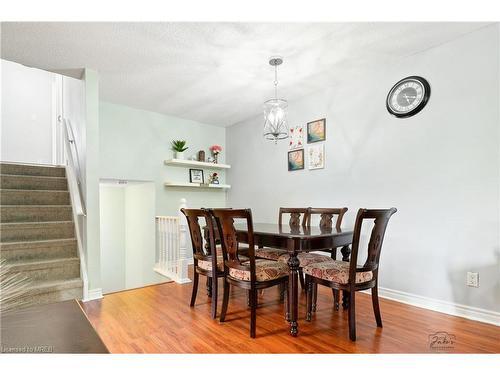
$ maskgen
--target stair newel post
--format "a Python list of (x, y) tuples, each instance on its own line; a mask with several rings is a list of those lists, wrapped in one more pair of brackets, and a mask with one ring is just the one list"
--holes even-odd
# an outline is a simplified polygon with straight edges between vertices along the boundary
[(187, 203), (185, 198), (181, 198), (178, 212), (179, 218), (179, 248), (178, 273), (178, 283), (187, 283), (192, 281), (188, 277), (188, 263), (189, 259), (188, 254), (188, 246), (190, 246), (190, 241), (188, 241), (188, 228), (187, 221), (185, 217), (180, 210), (183, 208), (187, 208)]

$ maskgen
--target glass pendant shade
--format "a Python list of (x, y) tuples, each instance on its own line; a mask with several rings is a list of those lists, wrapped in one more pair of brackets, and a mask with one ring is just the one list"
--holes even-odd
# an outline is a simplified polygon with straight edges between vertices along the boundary
[(270, 99), (264, 103), (264, 115), (265, 121), (263, 134), (265, 139), (277, 141), (288, 137), (287, 110), (288, 104), (286, 100), (280, 99)]

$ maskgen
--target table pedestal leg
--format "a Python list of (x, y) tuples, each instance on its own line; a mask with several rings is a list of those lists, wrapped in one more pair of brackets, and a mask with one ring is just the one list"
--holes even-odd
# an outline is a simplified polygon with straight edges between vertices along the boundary
[[(347, 246), (343, 246), (341, 250), (342, 256), (342, 261), (346, 261), (348, 262), (350, 258), (351, 249)], [(342, 306), (344, 310), (348, 308), (349, 304), (349, 293), (345, 291), (343, 291), (342, 296)]]
[(300, 263), (297, 257), (297, 254), (292, 254), (288, 260), (289, 272), (289, 281), (288, 285), (289, 289), (289, 303), (290, 309), (289, 313), (290, 331), (291, 336), (297, 336), (298, 332), (298, 272)]

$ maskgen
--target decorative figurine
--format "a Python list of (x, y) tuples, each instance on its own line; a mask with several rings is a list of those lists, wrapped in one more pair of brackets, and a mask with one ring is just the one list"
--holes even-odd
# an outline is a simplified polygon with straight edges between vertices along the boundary
[(219, 184), (218, 174), (214, 172), (210, 175), (209, 180), (211, 184)]

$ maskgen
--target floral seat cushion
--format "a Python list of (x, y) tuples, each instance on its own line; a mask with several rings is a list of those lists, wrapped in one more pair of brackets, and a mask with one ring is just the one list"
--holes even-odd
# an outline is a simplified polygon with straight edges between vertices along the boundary
[[(208, 271), (212, 271), (212, 261), (210, 260), (198, 260), (198, 267), (201, 269)], [(217, 256), (217, 267), (218, 271), (222, 271), (224, 270), (223, 257), (221, 256)]]
[[(298, 253), (297, 257), (299, 261), (300, 262), (299, 267), (304, 267), (310, 264), (328, 262), (332, 262), (333, 260), (331, 257), (319, 254), (313, 253)], [(290, 257), (289, 254), (285, 254), (281, 256), (280, 256), (278, 260), (280, 262), (287, 263)]]
[(286, 250), (275, 249), (265, 247), (267, 248), (263, 248), (255, 249), (255, 256), (259, 258), (262, 258), (270, 260), (277, 260), (283, 255), (287, 254)]
[[(289, 270), (287, 265), (283, 263), (279, 262), (262, 259), (256, 259), (256, 281), (265, 281), (272, 280), (284, 277), (288, 275)], [(229, 276), (235, 279), (246, 281), (250, 281), (250, 271), (231, 268), (229, 270)], [(249, 261), (242, 263), (244, 265), (249, 265)]]
[[(211, 271), (212, 269), (212, 261), (210, 260), (198, 260), (198, 267), (202, 269), (207, 271)], [(218, 271), (222, 271), (224, 270), (223, 257), (222, 255), (218, 255), (217, 258), (217, 267)], [(248, 261), (248, 257), (243, 255), (239, 255), (239, 259), (243, 262)]]
[[(340, 284), (348, 284), (350, 262), (332, 260), (331, 262), (315, 263), (307, 266), (303, 268), (303, 272), (314, 277), (323, 279), (324, 280), (336, 282)], [(356, 283), (361, 283), (369, 281), (374, 277), (372, 271), (356, 272)]]

